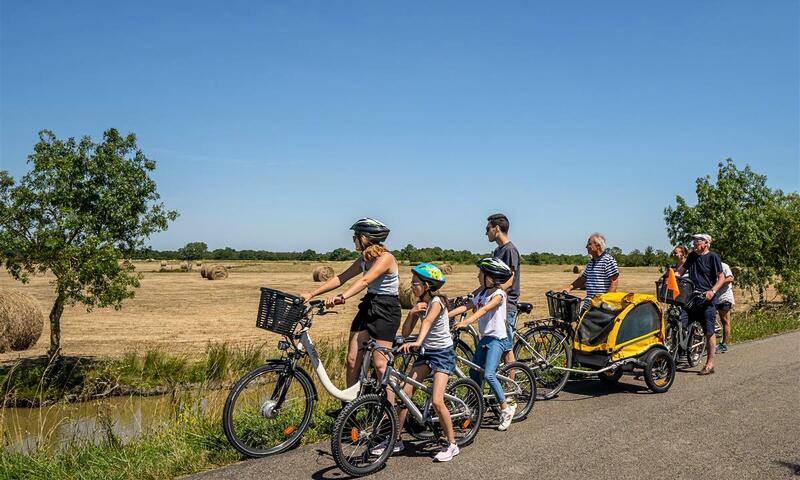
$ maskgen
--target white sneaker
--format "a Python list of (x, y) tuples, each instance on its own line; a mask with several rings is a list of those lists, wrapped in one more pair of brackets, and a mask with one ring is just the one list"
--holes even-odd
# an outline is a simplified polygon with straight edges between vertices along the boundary
[(509, 405), (506, 409), (501, 412), (501, 421), (498, 427), (498, 431), (503, 431), (507, 430), (511, 423), (516, 409), (516, 405)]
[[(388, 445), (388, 440), (383, 442), (382, 442), (374, 448), (370, 450), (370, 453), (375, 456), (380, 456), (384, 452)], [(402, 440), (396, 440), (393, 450), (393, 453), (397, 453), (404, 450), (404, 445)]]
[(442, 448), (439, 453), (437, 453), (433, 460), (440, 462), (447, 462), (451, 460), (460, 453), (459, 447), (454, 443), (447, 446)]

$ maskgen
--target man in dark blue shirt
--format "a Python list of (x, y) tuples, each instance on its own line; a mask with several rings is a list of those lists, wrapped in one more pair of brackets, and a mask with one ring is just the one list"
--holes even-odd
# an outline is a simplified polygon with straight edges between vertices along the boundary
[(493, 257), (499, 258), (511, 268), (514, 273), (512, 277), (500, 287), (507, 293), (507, 337), (505, 341), (503, 361), (507, 363), (515, 361), (513, 350), (513, 334), (515, 327), (517, 315), (517, 305), (520, 292), (520, 262), (520, 255), (518, 250), (508, 237), (510, 222), (504, 214), (494, 214), (487, 218), (486, 234), (489, 241), (496, 243), (497, 247), (493, 253)]
[(699, 374), (706, 375), (714, 373), (714, 357), (716, 346), (716, 340), (714, 331), (716, 314), (715, 295), (725, 282), (720, 256), (710, 250), (711, 236), (707, 234), (696, 234), (692, 236), (693, 242), (693, 250), (688, 256), (684, 264), (678, 268), (678, 274), (682, 275), (688, 271), (689, 279), (694, 283), (696, 290), (703, 292), (702, 298), (695, 299), (689, 311), (689, 322), (698, 321), (702, 325), (707, 341), (707, 357), (706, 364)]

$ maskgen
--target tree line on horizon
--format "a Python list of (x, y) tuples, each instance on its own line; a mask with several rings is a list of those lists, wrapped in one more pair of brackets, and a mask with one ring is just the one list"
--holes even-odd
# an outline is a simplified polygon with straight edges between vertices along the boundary
[[(229, 247), (209, 250), (205, 242), (192, 242), (177, 250), (164, 250), (160, 251), (149, 248), (138, 250), (131, 258), (138, 260), (183, 260), (190, 261), (202, 259), (209, 260), (297, 261), (351, 261), (360, 257), (358, 252), (344, 248), (338, 248), (329, 252), (319, 253), (310, 249), (300, 252), (276, 252), (264, 250), (237, 250)], [(429, 247), (417, 248), (410, 244), (401, 249), (391, 251), (398, 261), (411, 263), (424, 262), (460, 264), (471, 264), (492, 253), (477, 253), (466, 250), (444, 249), (440, 247)], [(667, 266), (670, 261), (669, 253), (648, 246), (642, 251), (635, 249), (625, 254), (618, 246), (606, 249), (617, 261), (620, 266), (628, 267), (649, 266)], [(547, 252), (533, 252), (521, 255), (523, 263), (533, 265), (585, 265), (589, 259), (589, 255), (575, 254), (558, 254)]]

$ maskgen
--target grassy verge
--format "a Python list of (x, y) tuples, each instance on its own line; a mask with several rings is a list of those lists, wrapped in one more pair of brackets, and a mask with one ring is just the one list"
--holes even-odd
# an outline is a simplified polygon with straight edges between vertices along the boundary
[[(14, 453), (0, 448), (0, 478), (29, 479), (159, 479), (197, 472), (240, 460), (240, 456), (229, 446), (220, 426), (221, 411), (200, 412), (191, 410), (175, 411), (162, 425), (127, 443), (122, 443), (103, 419), (98, 422), (103, 430), (98, 443), (75, 443), (57, 454), (42, 448), (29, 454)], [(89, 364), (74, 364), (71, 373), (62, 372), (60, 379), (84, 378), (89, 386), (79, 388), (73, 381), (47, 382), (48, 388), (39, 390), (53, 398), (77, 388), (79, 392), (94, 391), (110, 379), (144, 387), (187, 381), (233, 378), (263, 361), (265, 357), (273, 354), (262, 347), (234, 349), (224, 345), (211, 345), (201, 359), (168, 356), (162, 352), (148, 352), (143, 355), (131, 354), (119, 360)], [(732, 337), (735, 342), (750, 340), (800, 328), (800, 312), (781, 309), (734, 313)], [(324, 410), (337, 404), (319, 387), (320, 400), (316, 405), (311, 426), (303, 437), (304, 444), (317, 442), (329, 437), (332, 420), (324, 415)], [(317, 346), (327, 370), (336, 384), (343, 384), (344, 345), (322, 343)], [(34, 388), (36, 373), (18, 374), (10, 384), (18, 388)]]
[(757, 339), (784, 332), (800, 329), (800, 310), (777, 307), (769, 307), (762, 309), (753, 309), (747, 312), (740, 313), (734, 312), (731, 322), (731, 339), (734, 343)]

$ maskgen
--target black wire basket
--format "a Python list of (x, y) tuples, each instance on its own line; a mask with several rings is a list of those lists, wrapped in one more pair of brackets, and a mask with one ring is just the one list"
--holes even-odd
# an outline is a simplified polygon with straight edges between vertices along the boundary
[(276, 333), (289, 336), (293, 334), (296, 326), (303, 317), (305, 307), (301, 298), (278, 291), (270, 288), (262, 287), (256, 324), (257, 327)]
[(548, 303), (549, 311), (551, 317), (570, 323), (577, 322), (578, 318), (580, 299), (571, 295), (566, 294), (562, 292), (556, 292), (550, 291), (546, 293)]

